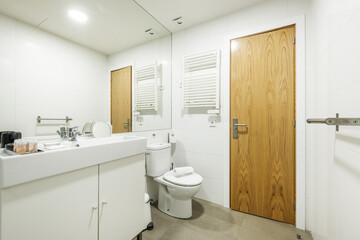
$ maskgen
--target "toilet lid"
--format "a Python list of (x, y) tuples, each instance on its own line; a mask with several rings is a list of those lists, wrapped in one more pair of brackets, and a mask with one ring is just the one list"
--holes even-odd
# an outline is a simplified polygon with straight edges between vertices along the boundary
[(174, 174), (173, 170), (168, 172), (163, 175), (163, 179), (171, 183), (182, 186), (194, 186), (198, 185), (202, 183), (203, 179), (199, 174), (193, 173), (189, 174), (179, 177), (175, 177)]

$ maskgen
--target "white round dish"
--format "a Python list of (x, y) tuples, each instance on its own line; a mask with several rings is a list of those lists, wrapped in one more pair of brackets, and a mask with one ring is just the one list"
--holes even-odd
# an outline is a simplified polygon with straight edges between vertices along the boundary
[(91, 131), (90, 131), (92, 136), (96, 138), (109, 137), (111, 136), (112, 132), (112, 127), (110, 123), (103, 121), (96, 121), (91, 124)]

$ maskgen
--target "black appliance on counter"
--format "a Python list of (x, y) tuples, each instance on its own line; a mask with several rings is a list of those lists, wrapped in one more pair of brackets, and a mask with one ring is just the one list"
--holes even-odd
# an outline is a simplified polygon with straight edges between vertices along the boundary
[(22, 135), (21, 132), (7, 131), (2, 131), (4, 132), (0, 132), (0, 140), (1, 144), (0, 148), (5, 148), (5, 145), (10, 143), (14, 143), (14, 140), (19, 139), (23, 136)]

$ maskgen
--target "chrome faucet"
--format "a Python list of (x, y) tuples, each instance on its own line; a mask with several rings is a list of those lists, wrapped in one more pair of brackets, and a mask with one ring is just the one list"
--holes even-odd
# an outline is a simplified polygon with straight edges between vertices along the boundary
[(57, 132), (62, 139), (67, 139), (68, 137), (68, 133), (69, 131), (67, 127), (60, 127), (60, 130), (57, 130)]
[(68, 133), (68, 140), (71, 141), (75, 141), (77, 140), (77, 136), (82, 134), (78, 131), (78, 126), (75, 127), (69, 128)]

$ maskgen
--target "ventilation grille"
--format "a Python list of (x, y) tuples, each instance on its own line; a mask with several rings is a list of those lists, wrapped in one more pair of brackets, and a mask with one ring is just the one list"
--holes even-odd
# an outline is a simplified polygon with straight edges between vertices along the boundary
[(182, 108), (194, 108), (198, 107), (207, 108), (212, 108), (219, 109), (219, 91), (220, 69), (220, 51), (219, 50), (198, 54), (190, 56), (184, 57), (183, 70), (182, 97)]

